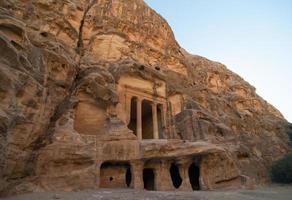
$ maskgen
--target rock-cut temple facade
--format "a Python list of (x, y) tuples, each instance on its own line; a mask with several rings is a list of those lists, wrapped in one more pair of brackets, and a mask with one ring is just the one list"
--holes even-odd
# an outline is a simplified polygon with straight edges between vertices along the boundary
[(116, 84), (118, 103), (105, 109), (92, 105), (93, 99), (80, 89), (78, 93), (79, 102), (74, 111), (74, 127), (89, 144), (96, 145), (96, 160), (97, 166), (96, 183), (99, 188), (129, 188), (153, 190), (206, 190), (221, 187), (225, 184), (240, 184), (244, 178), (240, 177), (239, 170), (224, 149), (212, 143), (202, 129), (204, 126), (192, 116), (201, 114), (185, 107), (184, 95), (180, 93), (169, 94), (167, 90), (168, 84), (156, 74), (161, 74), (141, 65), (138, 71), (144, 75), (135, 74), (131, 75), (126, 73), (116, 76)]

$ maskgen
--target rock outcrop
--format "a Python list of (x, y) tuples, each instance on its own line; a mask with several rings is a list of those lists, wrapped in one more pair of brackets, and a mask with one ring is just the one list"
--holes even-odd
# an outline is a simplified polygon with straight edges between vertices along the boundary
[[(199, 56), (190, 55), (179, 46), (167, 22), (141, 0), (6, 0), (0, 2), (0, 190), (3, 195), (32, 191), (51, 190), (62, 190), (69, 191), (89, 188), (123, 186), (143, 189), (143, 170), (151, 178), (150, 169), (155, 169), (155, 175), (166, 182), (152, 184), (144, 182), (145, 189), (168, 190), (172, 188), (171, 177), (168, 173), (169, 166), (178, 166), (179, 175), (182, 180), (179, 187), (183, 190), (194, 189), (214, 189), (222, 187), (236, 187), (267, 183), (269, 181), (268, 170), (272, 162), (289, 151), (289, 132), (291, 136), (291, 126), (283, 117), (279, 111), (256, 94), (255, 88), (221, 64)], [(139, 105), (142, 107), (141, 122), (135, 112), (139, 113)], [(200, 171), (190, 177), (190, 169)], [(144, 97), (145, 105), (139, 103), (139, 97)], [(198, 176), (197, 183), (191, 181), (193, 176)], [(146, 118), (152, 112), (153, 118)], [(107, 180), (108, 173), (113, 175)]]

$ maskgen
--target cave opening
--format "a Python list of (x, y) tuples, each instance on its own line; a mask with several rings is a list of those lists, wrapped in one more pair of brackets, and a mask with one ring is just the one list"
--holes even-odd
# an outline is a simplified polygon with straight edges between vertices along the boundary
[(190, 183), (192, 187), (193, 190), (200, 190), (200, 184), (199, 180), (200, 174), (200, 170), (198, 166), (194, 163), (190, 165), (188, 172)]
[(178, 166), (176, 164), (172, 163), (170, 169), (169, 169), (171, 177), (172, 182), (174, 187), (177, 188), (179, 188), (180, 187), (182, 183), (182, 179), (180, 175)]
[(144, 189), (149, 190), (155, 190), (155, 179), (154, 170), (149, 168), (145, 168), (143, 171), (143, 175)]

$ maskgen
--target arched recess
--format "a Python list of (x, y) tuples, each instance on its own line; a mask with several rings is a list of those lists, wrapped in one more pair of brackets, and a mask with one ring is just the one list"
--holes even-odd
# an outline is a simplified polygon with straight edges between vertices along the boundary
[(199, 166), (194, 163), (190, 165), (188, 172), (190, 183), (192, 187), (193, 190), (200, 190), (200, 184), (199, 180), (200, 176), (200, 171)]
[(144, 189), (149, 190), (155, 190), (155, 177), (154, 170), (150, 168), (144, 168), (143, 171), (143, 175)]
[(169, 170), (171, 177), (172, 182), (174, 187), (177, 188), (179, 188), (180, 187), (182, 183), (182, 179), (180, 175), (178, 166), (174, 163), (172, 163)]
[(74, 128), (78, 133), (88, 135), (101, 135), (105, 133), (106, 132), (104, 124), (106, 123), (106, 116), (107, 118), (106, 109), (106, 105), (103, 104), (95, 100), (89, 95), (83, 92), (79, 92), (78, 95), (79, 102), (76, 107), (75, 110), (74, 124)]

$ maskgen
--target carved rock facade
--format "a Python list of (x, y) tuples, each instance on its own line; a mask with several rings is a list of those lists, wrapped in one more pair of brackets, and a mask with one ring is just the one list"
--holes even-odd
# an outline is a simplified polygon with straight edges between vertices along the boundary
[(0, 167), (0, 190), (3, 195), (32, 191), (51, 190), (60, 190), (69, 191), (90, 188), (130, 188), (156, 190), (205, 190), (226, 187), (250, 186), (269, 182), (268, 170), (272, 161), (289, 152), (288, 136), (291, 126), (276, 109), (257, 95), (254, 88), (223, 65), (198, 56), (192, 56), (179, 47), (168, 24), (141, 0), (71, 0), (65, 1), (49, 0), (9, 0), (0, 2)]

